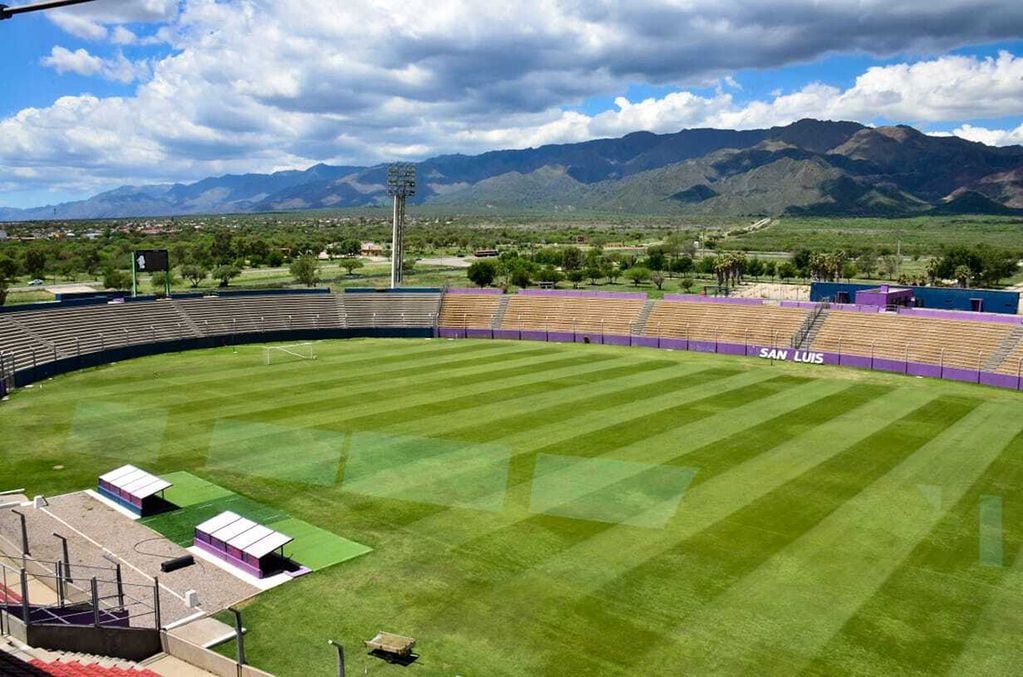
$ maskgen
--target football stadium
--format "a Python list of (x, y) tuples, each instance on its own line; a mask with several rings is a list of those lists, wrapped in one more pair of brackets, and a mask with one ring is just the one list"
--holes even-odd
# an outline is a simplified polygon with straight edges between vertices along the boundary
[(1017, 674), (1023, 658), (1018, 629), (1023, 461), (1023, 327), (1018, 316), (853, 303), (805, 302), (612, 292), (402, 288), (103, 299), (3, 308), (0, 314), (0, 491), (0, 615), (5, 633), (54, 652), (31, 657), (41, 674), (123, 674), (60, 659), (57, 650), (115, 657), (136, 675), (154, 654), (219, 675), (332, 675), (342, 654), (349, 674), (495, 675), (666, 674)]

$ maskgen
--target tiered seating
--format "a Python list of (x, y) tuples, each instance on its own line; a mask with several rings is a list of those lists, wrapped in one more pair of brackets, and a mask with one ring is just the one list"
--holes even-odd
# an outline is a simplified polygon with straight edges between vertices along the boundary
[[(1023, 340), (1019, 340), (1013, 349), (1009, 351), (1004, 360), (998, 367), (996, 373), (1015, 375), (1023, 373)], [(1016, 336), (1020, 336), (1021, 328), (1018, 326), (1013, 330), (1016, 331)]]
[(0, 675), (7, 677), (45, 677), (51, 674), (37, 666), (23, 660), (0, 649)]
[(336, 296), (328, 294), (290, 295), (240, 296), (208, 297), (175, 301), (176, 305), (189, 317), (203, 335), (213, 336), (293, 329), (310, 329), (339, 327)]
[(643, 334), (647, 336), (659, 336), (667, 338), (684, 338), (695, 341), (787, 347), (807, 316), (807, 310), (796, 308), (784, 308), (774, 305), (746, 305), (710, 302), (662, 301), (657, 302), (646, 322)]
[(440, 314), (439, 326), (451, 328), (486, 329), (491, 328), (498, 310), (502, 296), (479, 294), (445, 294), (443, 301)]
[(537, 296), (520, 294), (510, 298), (500, 328), (510, 330), (533, 330), (557, 332), (597, 332), (610, 335), (628, 335), (639, 318), (645, 304), (645, 299), (615, 299), (575, 296)]
[(441, 304), (441, 293), (397, 293), (346, 293), (338, 296), (340, 308), (342, 327), (357, 328), (429, 328), (434, 326)]
[(171, 301), (149, 301), (145, 302), (51, 308), (9, 314), (5, 317), (45, 345), (49, 359), (53, 359), (54, 351), (58, 359), (101, 350), (126, 345), (174, 340), (196, 335)]
[(13, 319), (14, 315), (1, 314), (0, 319), (0, 350), (5, 352), (10, 351), (14, 353), (16, 371), (32, 366), (32, 355), (34, 350), (38, 360), (47, 360), (52, 359), (52, 347), (27, 332)]
[(996, 351), (1012, 330), (1012, 325), (969, 321), (902, 316), (886, 313), (871, 314), (837, 311), (830, 311), (824, 320), (811, 346), (813, 350), (874, 357), (899, 361), (907, 361), (967, 369), (976, 369)]
[(98, 663), (84, 663), (77, 661), (59, 661), (45, 662), (37, 658), (32, 660), (28, 664), (46, 674), (56, 677), (160, 677), (157, 673), (150, 670), (131, 667), (104, 666)]

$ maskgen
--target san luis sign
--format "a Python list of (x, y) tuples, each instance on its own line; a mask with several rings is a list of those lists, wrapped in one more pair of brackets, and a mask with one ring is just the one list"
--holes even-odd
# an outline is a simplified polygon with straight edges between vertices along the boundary
[(823, 353), (810, 352), (802, 350), (769, 348), (765, 347), (760, 349), (758, 357), (771, 360), (788, 361), (810, 364), (825, 364), (825, 357)]

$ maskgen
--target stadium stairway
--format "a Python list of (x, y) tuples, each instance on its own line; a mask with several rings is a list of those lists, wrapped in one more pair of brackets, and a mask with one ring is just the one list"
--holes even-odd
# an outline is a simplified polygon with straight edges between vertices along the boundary
[(54, 651), (30, 647), (6, 637), (0, 640), (0, 674), (4, 677), (42, 677), (46, 676), (61, 677), (211, 677), (211, 673), (163, 653), (158, 654), (142, 662), (134, 662), (116, 658), (69, 651)]
[(816, 316), (812, 316), (812, 320), (806, 333), (798, 344), (794, 346), (797, 349), (808, 349), (813, 343), (824, 322), (826, 321), (829, 311), (827, 308), (822, 308)]
[(988, 359), (983, 367), (984, 371), (993, 372), (997, 372), (1010, 355), (1014, 354), (1020, 346), (1023, 339), (1023, 325), (1019, 325), (1013, 329), (998, 348)]
[(646, 302), (635, 323), (633, 324), (631, 333), (638, 336), (643, 335), (648, 320), (656, 305), (656, 301), (652, 299), (646, 300)]
[(490, 329), (496, 329), (500, 327), (508, 308), (509, 300), (509, 295), (502, 295), (499, 300), (497, 308)]

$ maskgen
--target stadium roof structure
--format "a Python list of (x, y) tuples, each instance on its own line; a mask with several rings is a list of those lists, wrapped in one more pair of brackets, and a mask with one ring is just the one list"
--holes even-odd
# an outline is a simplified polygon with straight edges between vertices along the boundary
[(155, 495), (173, 485), (169, 482), (129, 464), (122, 466), (99, 477), (100, 480), (129, 495), (141, 499)]
[(226, 511), (196, 526), (196, 531), (204, 533), (239, 550), (245, 554), (259, 559), (292, 542), (293, 538), (250, 520), (230, 511)]

